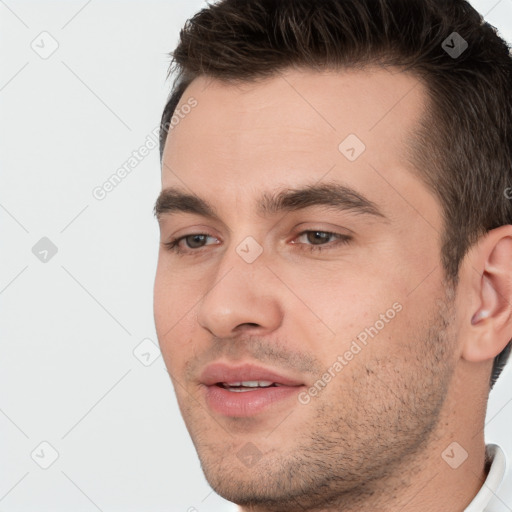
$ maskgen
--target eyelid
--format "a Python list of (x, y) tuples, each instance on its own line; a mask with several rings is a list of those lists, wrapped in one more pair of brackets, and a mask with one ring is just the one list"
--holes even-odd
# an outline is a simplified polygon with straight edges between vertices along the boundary
[[(328, 230), (311, 228), (309, 229), (303, 229), (295, 234), (290, 243), (299, 246), (300, 250), (307, 251), (311, 253), (334, 250), (340, 246), (347, 244), (353, 240), (353, 236)], [(201, 255), (205, 248), (211, 245), (218, 245), (216, 244), (208, 244), (195, 248), (181, 248), (180, 245), (187, 237), (200, 236), (211, 238), (218, 240), (218, 238), (205, 231), (205, 232), (196, 231), (173, 237), (167, 242), (162, 243), (169, 251), (181, 256), (189, 256)], [(336, 240), (321, 244), (298, 243), (293, 241), (297, 238), (314, 232), (319, 232), (336, 238)]]
[(185, 239), (189, 237), (196, 236), (205, 236), (211, 238), (218, 239), (218, 238), (205, 231), (195, 231), (197, 232), (192, 232), (181, 235), (171, 237), (169, 241), (160, 243), (170, 252), (173, 252), (179, 255), (198, 254), (202, 252), (201, 249), (210, 245), (216, 245), (214, 244), (208, 244), (197, 249), (192, 249), (188, 248), (184, 249), (180, 248), (180, 243)]
[(342, 236), (346, 236), (350, 237), (355, 236), (356, 233), (352, 230), (344, 226), (341, 226), (328, 223), (320, 223), (321, 225), (317, 224), (313, 222), (303, 222), (293, 227), (293, 238), (297, 237), (305, 232), (320, 232), (329, 233)]

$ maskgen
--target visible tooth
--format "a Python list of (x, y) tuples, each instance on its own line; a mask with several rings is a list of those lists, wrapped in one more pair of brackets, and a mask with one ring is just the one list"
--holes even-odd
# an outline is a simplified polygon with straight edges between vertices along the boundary
[(272, 381), (242, 381), (241, 385), (247, 387), (267, 387), (272, 385)]
[(242, 381), (241, 385), (245, 387), (258, 387), (259, 384), (258, 381)]
[(271, 381), (259, 381), (259, 385), (263, 387), (265, 387), (272, 386), (273, 382)]
[(240, 387), (251, 388), (264, 387), (268, 387), (272, 386), (273, 382), (271, 381), (237, 381), (235, 382), (231, 382), (223, 383), (224, 388), (225, 387)]

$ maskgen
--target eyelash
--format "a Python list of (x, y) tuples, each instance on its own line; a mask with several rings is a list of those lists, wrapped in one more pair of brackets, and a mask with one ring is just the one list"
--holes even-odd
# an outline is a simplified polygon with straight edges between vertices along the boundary
[[(326, 244), (315, 245), (309, 244), (293, 244), (300, 246), (300, 250), (303, 250), (312, 253), (316, 251), (321, 252), (321, 251), (330, 250), (339, 246), (347, 244), (352, 240), (351, 236), (341, 234), (337, 233), (319, 230), (306, 230), (298, 234), (296, 238), (298, 238), (309, 233), (320, 233), (339, 238), (335, 243), (330, 245)], [(163, 243), (167, 250), (179, 255), (184, 255), (203, 252), (200, 250), (203, 249), (207, 246), (194, 249), (182, 249), (179, 244), (183, 240), (189, 237), (198, 236), (203, 236), (215, 238), (207, 233), (194, 233), (171, 239), (170, 241)], [(303, 247), (304, 245), (308, 248)]]

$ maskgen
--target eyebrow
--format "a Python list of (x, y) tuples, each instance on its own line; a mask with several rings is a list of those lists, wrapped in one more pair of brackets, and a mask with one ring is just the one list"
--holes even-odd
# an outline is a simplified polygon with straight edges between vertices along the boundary
[[(267, 216), (296, 211), (315, 206), (322, 206), (333, 210), (377, 217), (386, 218), (376, 204), (355, 190), (345, 185), (336, 182), (281, 190), (276, 192), (264, 192), (257, 203), (257, 213), (262, 216)], [(217, 221), (221, 220), (217, 210), (210, 202), (192, 193), (186, 192), (179, 188), (170, 187), (162, 190), (154, 206), (154, 213), (158, 220), (164, 215), (170, 215), (174, 213), (192, 213)]]

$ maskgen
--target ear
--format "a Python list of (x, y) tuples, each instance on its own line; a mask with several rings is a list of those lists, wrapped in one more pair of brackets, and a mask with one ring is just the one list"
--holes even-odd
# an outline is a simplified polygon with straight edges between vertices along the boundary
[(492, 359), (502, 351), (512, 338), (512, 225), (506, 225), (489, 231), (468, 254), (464, 267), (464, 276), (469, 286), (464, 288), (469, 291), (466, 302), (467, 307), (464, 313), (462, 337), (463, 341), (461, 358), (471, 362), (480, 362)]

